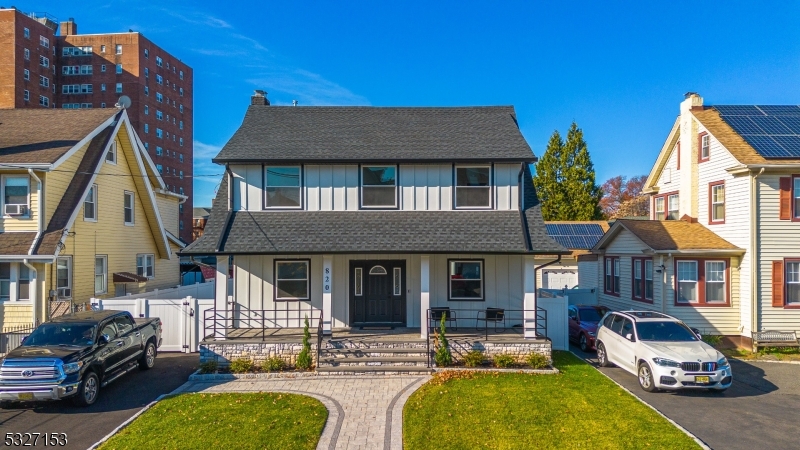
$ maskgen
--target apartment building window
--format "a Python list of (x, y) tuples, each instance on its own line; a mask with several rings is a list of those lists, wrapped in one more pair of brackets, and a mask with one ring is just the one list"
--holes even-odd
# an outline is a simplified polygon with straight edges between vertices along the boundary
[(106, 108), (106, 103), (104, 102), (101, 103), (101, 108)]
[(101, 45), (100, 49), (101, 53), (105, 53), (106, 51), (106, 47), (105, 45)]
[(169, 69), (170, 67), (170, 65), (168, 61), (166, 64), (166, 68)]
[(184, 112), (184, 108), (182, 104), (181, 104), (179, 108), (180, 112), (182, 113)]
[(24, 59), (26, 60), (30, 60), (30, 52), (28, 48), (24, 49)]
[(310, 261), (306, 260), (286, 260), (280, 261), (276, 260), (274, 269), (275, 289), (275, 300), (305, 300), (309, 299), (309, 266)]
[(163, 172), (163, 166), (161, 164), (157, 164), (156, 166), (157, 170), (159, 173), (160, 174), (164, 173)]
[(91, 46), (85, 46), (83, 47), (64, 47), (62, 50), (62, 56), (68, 57), (69, 56), (91, 56), (93, 49)]
[(137, 275), (146, 277), (151, 279), (154, 278), (154, 254), (140, 254), (136, 256), (137, 266)]
[(29, 80), (30, 78), (30, 73), (28, 69), (24, 69), (23, 72), (23, 76), (24, 80)]
[(113, 164), (116, 164), (117, 160), (117, 145), (116, 141), (112, 141), (109, 147), (108, 151), (106, 155), (106, 162)]
[(39, 62), (42, 67), (49, 68), (50, 66), (50, 62), (48, 58), (40, 55), (39, 58)]
[(184, 75), (183, 71), (179, 71), (179, 76), (180, 80), (183, 80), (184, 79)]
[(183, 179), (184, 178), (184, 174), (182, 169), (181, 171), (180, 169), (179, 174), (180, 179)]
[(92, 75), (93, 73), (93, 66), (91, 65), (81, 65), (80, 68), (80, 74), (83, 75)]
[(119, 55), (120, 54), (122, 54), (122, 45), (120, 44), (116, 44), (115, 47), (115, 53)]
[(604, 293), (612, 295), (619, 295), (620, 291), (620, 268), (619, 257), (606, 257), (604, 261)]
[(459, 167), (457, 166), (455, 170), (456, 179), (455, 198), (455, 207), (468, 209), (479, 208), (491, 208), (491, 166), (477, 166)]
[(40, 74), (40, 86), (47, 87), (49, 87), (50, 83), (50, 81), (48, 77), (42, 76)]
[(135, 197), (133, 192), (125, 191), (124, 194), (124, 224), (130, 226), (134, 225), (134, 201)]
[(101, 91), (104, 92), (106, 91), (106, 85), (107, 84), (103, 83), (101, 85)]
[(56, 280), (57, 294), (58, 298), (71, 298), (72, 262), (72, 257), (57, 257)]
[(30, 99), (30, 94), (28, 90), (24, 90), (23, 93), (23, 97), (24, 101), (29, 101)]
[(123, 72), (122, 68), (122, 64), (116, 64), (116, 74), (122, 74)]
[(711, 183), (709, 185), (709, 224), (716, 224), (725, 223), (725, 185), (724, 181)]
[(95, 270), (94, 274), (95, 282), (95, 294), (103, 294), (107, 292), (108, 266), (108, 257), (104, 255), (95, 255)]
[(149, 126), (148, 124), (144, 124), (144, 131), (146, 134), (149, 133)]
[(90, 188), (85, 198), (84, 203), (84, 220), (89, 221), (96, 222), (98, 215), (97, 206), (98, 192), (98, 188), (96, 184), (93, 184)]
[(6, 175), (2, 177), (2, 198), (3, 216), (27, 217), (29, 212), (30, 182), (28, 175)]
[(179, 229), (182, 230), (184, 229), (184, 224), (183, 220), (179, 220)]
[(184, 129), (183, 121), (181, 120), (179, 123), (179, 129), (182, 130)]
[(184, 96), (184, 92), (183, 88), (179, 88), (179, 94), (182, 98)]
[(156, 95), (156, 100), (161, 103), (163, 102), (163, 96), (162, 94), (157, 92)]
[(149, 143), (145, 142), (144, 143), (144, 147), (146, 151), (149, 151)]
[(163, 85), (163, 78), (162, 76), (157, 74), (156, 77), (156, 83), (160, 85)]
[(179, 193), (182, 195), (184, 195), (184, 188), (182, 187), (179, 188)]
[(485, 300), (482, 288), (483, 260), (448, 260), (448, 300), (477, 301)]
[(361, 208), (397, 208), (397, 166), (363, 166), (361, 169), (362, 174), (361, 185)]
[(157, 120), (163, 120), (163, 112), (159, 110), (156, 111), (156, 116)]
[(157, 56), (155, 57), (156, 63), (156, 65), (159, 67), (163, 67), (163, 61), (161, 57)]
[(144, 71), (145, 78), (149, 78), (149, 69), (147, 68), (145, 68)]
[(147, 86), (144, 87), (144, 92), (146, 96), (149, 96), (149, 87)]
[(40, 105), (45, 107), (49, 107), (49, 98), (45, 96), (40, 96), (39, 99), (39, 103)]
[(50, 47), (50, 43), (49, 39), (45, 37), (40, 35), (40, 46), (45, 47), (43, 48), (48, 48)]
[(123, 91), (122, 87), (123, 87), (122, 83), (116, 83), (116, 93), (122, 93)]
[(279, 167), (269, 166), (265, 168), (265, 208), (300, 208), (301, 204), (301, 170), (299, 166)]
[(162, 147), (158, 146), (156, 148), (156, 154), (157, 156), (161, 156), (163, 155), (163, 151)]
[(25, 39), (30, 39), (30, 31), (26, 26), (23, 30), (23, 34)]
[[(179, 145), (182, 146), (184, 145), (184, 140), (183, 138), (179, 138)], [(181, 156), (181, 162), (182, 160), (182, 154)]]
[(89, 94), (93, 92), (93, 86), (90, 84), (82, 84), (80, 90), (81, 88), (80, 92), (84, 94)]
[(144, 56), (145, 58), (149, 58), (149, 51), (148, 49), (144, 49)]
[(156, 137), (159, 138), (163, 138), (163, 130), (159, 128), (157, 128), (156, 131)]
[(92, 108), (92, 104), (90, 103), (81, 103), (80, 106), (81, 109), (90, 109)]

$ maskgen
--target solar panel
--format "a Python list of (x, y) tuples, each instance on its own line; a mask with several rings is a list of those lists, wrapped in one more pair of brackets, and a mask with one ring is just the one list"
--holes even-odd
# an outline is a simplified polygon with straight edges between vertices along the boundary
[(604, 234), (602, 227), (598, 224), (581, 224), (575, 223), (573, 224), (546, 224), (546, 230), (549, 236), (564, 247), (572, 249), (591, 249)]
[(758, 105), (757, 107), (764, 113), (771, 116), (800, 116), (800, 106), (792, 105)]
[(764, 134), (764, 131), (755, 124), (749, 117), (745, 116), (725, 116), (724, 119), (737, 133), (742, 134)]
[(791, 155), (769, 136), (761, 135), (742, 135), (743, 138), (760, 154), (766, 158), (782, 158), (791, 157)]
[[(777, 117), (767, 116), (759, 117), (758, 115), (753, 117), (749, 117), (759, 128), (763, 130), (763, 133), (753, 133), (756, 134), (779, 135), (792, 134), (792, 131), (780, 122)], [(736, 118), (742, 118), (741, 116)]]
[(777, 142), (783, 149), (793, 156), (800, 155), (800, 136), (796, 136), (771, 136), (771, 138)]
[(765, 114), (754, 105), (722, 105), (713, 107), (722, 115), (741, 115), (748, 116), (759, 115), (763, 115)]
[(721, 118), (740, 135), (761, 155), (766, 158), (800, 158), (800, 106), (794, 105), (722, 105), (713, 107), (720, 113)]
[(783, 117), (776, 118), (793, 132), (791, 133), (800, 135), (800, 117), (791, 117), (783, 116)]

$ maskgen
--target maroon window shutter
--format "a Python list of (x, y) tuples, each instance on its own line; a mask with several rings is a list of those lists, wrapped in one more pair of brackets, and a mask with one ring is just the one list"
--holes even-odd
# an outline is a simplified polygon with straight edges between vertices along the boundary
[(782, 307), (785, 305), (784, 300), (784, 265), (783, 261), (773, 261), (772, 266), (772, 307)]
[(781, 177), (779, 182), (780, 194), (780, 213), (779, 220), (791, 220), (792, 213), (791, 208), (791, 194), (792, 177)]

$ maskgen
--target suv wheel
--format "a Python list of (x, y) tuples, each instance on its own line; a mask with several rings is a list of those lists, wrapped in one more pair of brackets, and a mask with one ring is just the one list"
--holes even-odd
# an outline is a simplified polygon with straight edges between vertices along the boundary
[(637, 373), (638, 377), (639, 384), (642, 389), (648, 392), (654, 392), (658, 390), (655, 386), (655, 382), (653, 373), (650, 367), (645, 361), (639, 364)]
[(597, 350), (597, 355), (598, 363), (600, 367), (610, 367), (611, 363), (609, 362), (607, 353), (604, 345), (602, 342), (598, 342), (596, 346)]
[(80, 384), (74, 400), (75, 404), (79, 406), (88, 406), (93, 404), (97, 399), (99, 394), (100, 386), (99, 377), (92, 371), (86, 373), (83, 380)]

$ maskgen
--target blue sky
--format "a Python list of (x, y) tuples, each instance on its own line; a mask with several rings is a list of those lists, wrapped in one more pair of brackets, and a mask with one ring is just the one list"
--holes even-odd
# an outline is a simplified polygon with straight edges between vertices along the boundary
[[(24, 11), (47, 12), (63, 20), (74, 16), (81, 34), (138, 30), (195, 69), (195, 168), (197, 175), (222, 173), (210, 160), (239, 126), (253, 89), (266, 89), (273, 104), (328, 105), (421, 106), (484, 105), (515, 105), (521, 129), (536, 155), (541, 155), (553, 130), (564, 132), (574, 119), (583, 130), (597, 171), (598, 183), (618, 174), (629, 176), (647, 174), (678, 112), (678, 105), (686, 91), (698, 91), (708, 104), (800, 104), (800, 2), (769, 1), (559, 2), (501, 2), (479, 1), (438, 2), (394, 1), (353, 2), (343, 1), (243, 2), (177, 1), (144, 3), (132, 1), (98, 2), (14, 1)], [(195, 206), (210, 204), (218, 180), (211, 178), (195, 179)]]

